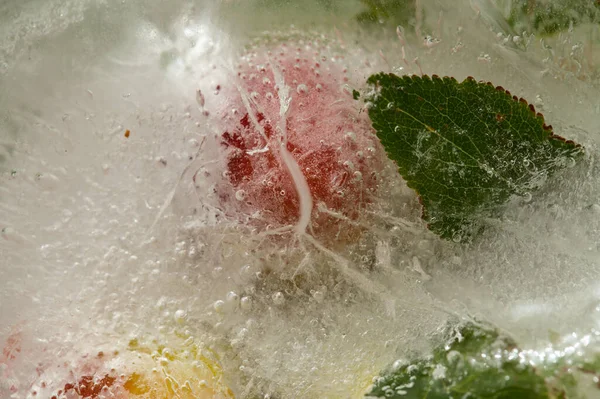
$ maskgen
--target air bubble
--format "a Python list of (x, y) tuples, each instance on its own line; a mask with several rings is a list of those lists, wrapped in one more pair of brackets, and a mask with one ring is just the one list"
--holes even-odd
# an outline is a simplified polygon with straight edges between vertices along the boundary
[(399, 359), (395, 361), (394, 362), (392, 365), (392, 370), (394, 371), (398, 371), (402, 366), (406, 365), (407, 362), (406, 361), (402, 359)]
[(312, 291), (312, 295), (316, 302), (320, 303), (324, 301), (325, 295), (322, 291), (316, 290), (313, 293)]
[(198, 104), (201, 108), (203, 108), (205, 104), (205, 98), (201, 90), (198, 89), (196, 92), (196, 100)]
[(252, 275), (252, 271), (250, 265), (245, 265), (243, 266), (242, 266), (239, 273), (241, 278), (245, 280), (249, 279)]
[(252, 301), (250, 297), (245, 296), (241, 298), (240, 303), (242, 310), (247, 311), (251, 310), (252, 306)]
[(234, 304), (238, 302), (239, 298), (238, 294), (233, 291), (230, 291), (226, 296), (226, 301), (230, 303), (234, 303)]
[(218, 300), (214, 302), (213, 306), (214, 310), (218, 313), (223, 313), (223, 312), (225, 308), (225, 302), (221, 300)]
[(187, 317), (187, 313), (184, 310), (180, 309), (174, 313), (174, 318), (176, 322), (180, 324), (184, 322), (185, 321)]
[(279, 306), (284, 304), (285, 300), (283, 293), (278, 291), (272, 295), (272, 299), (275, 305)]
[(239, 201), (243, 201), (246, 197), (246, 193), (243, 189), (239, 189), (241, 190), (236, 191), (235, 196), (235, 198)]
[(307, 85), (303, 84), (299, 84), (296, 90), (298, 94), (306, 94), (308, 92), (308, 88)]

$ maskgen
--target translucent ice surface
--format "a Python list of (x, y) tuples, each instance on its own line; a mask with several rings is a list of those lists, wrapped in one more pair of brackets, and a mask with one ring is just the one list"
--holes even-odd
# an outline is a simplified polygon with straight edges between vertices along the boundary
[[(600, 34), (598, 25), (580, 24), (551, 37), (512, 31), (501, 7), (488, 0), (415, 1), (416, 13), (398, 26), (376, 21), (368, 27), (355, 22), (364, 1), (327, 1), (24, 1), (0, 4), (0, 348), (0, 398), (361, 398), (380, 371), (399, 359), (430, 350), (431, 336), (456, 320), (482, 319), (513, 335), (527, 348), (536, 349), (574, 333), (594, 336), (600, 317), (600, 166), (597, 161), (600, 138)], [(540, 191), (512, 200), (478, 240), (470, 244), (443, 241), (426, 229), (416, 194), (405, 185), (370, 129), (365, 103), (353, 100), (353, 90), (363, 91), (367, 76), (379, 70), (399, 74), (434, 74), (490, 81), (533, 103), (559, 134), (585, 146), (585, 159), (550, 181)]]

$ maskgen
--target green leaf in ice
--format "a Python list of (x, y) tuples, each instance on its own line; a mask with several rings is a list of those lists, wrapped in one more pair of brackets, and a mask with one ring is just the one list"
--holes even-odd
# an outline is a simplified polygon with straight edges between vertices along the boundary
[(366, 394), (366, 398), (419, 399), (458, 399), (462, 398), (477, 399), (483, 398), (498, 399), (550, 399), (544, 378), (536, 373), (535, 369), (521, 360), (513, 340), (500, 334), (495, 330), (468, 323), (448, 342), (435, 350), (433, 356), (406, 364), (396, 364), (381, 377), (377, 379), (370, 391)]
[(551, 35), (568, 29), (572, 26), (578, 25), (582, 23), (596, 23), (600, 22), (600, 2), (593, 0), (515, 0), (510, 2), (508, 20), (509, 24), (518, 32), (529, 31), (541, 35)]
[(365, 10), (361, 12), (356, 17), (359, 23), (366, 24), (373, 24), (386, 23), (393, 24), (394, 26), (399, 24), (403, 26), (408, 25), (415, 15), (416, 5), (415, 0), (360, 0)]
[(553, 134), (552, 127), (545, 124), (543, 116), (524, 100), (513, 96), (503, 88), (469, 78), (460, 83), (452, 78), (403, 76), (381, 73), (367, 79), (372, 89), (366, 98), (370, 118), (378, 136), (389, 157), (397, 163), (399, 171), (409, 186), (417, 192), (423, 205), (423, 217), (432, 231), (444, 238), (463, 241), (477, 233), (482, 227), (482, 219), (497, 216), (500, 206), (515, 195), (530, 198), (532, 191), (540, 187), (555, 171), (574, 164), (583, 152), (579, 145)]

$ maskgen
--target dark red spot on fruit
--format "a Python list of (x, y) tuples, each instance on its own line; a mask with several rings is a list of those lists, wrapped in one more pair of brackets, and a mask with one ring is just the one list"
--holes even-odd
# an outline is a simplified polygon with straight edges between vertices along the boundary
[[(102, 379), (98, 379), (93, 376), (82, 376), (76, 384), (70, 383), (65, 384), (64, 389), (64, 393), (67, 394), (71, 391), (73, 391), (80, 397), (84, 399), (96, 399), (102, 392), (105, 387), (108, 388), (112, 386), (117, 379), (106, 374)], [(58, 395), (62, 395), (62, 391), (58, 391)]]

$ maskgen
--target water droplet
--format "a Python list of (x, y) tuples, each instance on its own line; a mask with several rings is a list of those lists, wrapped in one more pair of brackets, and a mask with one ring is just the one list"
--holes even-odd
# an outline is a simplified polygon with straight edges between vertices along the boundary
[(260, 97), (259, 93), (253, 91), (253, 92), (250, 93), (250, 97), (254, 100), (256, 100)]
[(303, 84), (299, 84), (296, 90), (298, 94), (306, 94), (308, 92), (308, 88), (307, 85)]
[(363, 151), (357, 151), (356, 154), (357, 158), (361, 159), (364, 158), (364, 155)]
[(571, 157), (568, 157), (567, 160), (567, 166), (568, 168), (572, 168), (576, 165), (576, 161), (575, 158)]
[(343, 166), (348, 170), (354, 170), (354, 163), (348, 160), (344, 162), (343, 161)]
[(353, 174), (353, 175), (355, 179), (355, 180), (360, 181), (362, 180), (362, 173), (359, 171), (355, 171)]
[(246, 192), (242, 189), (238, 190), (237, 190), (235, 194), (235, 198), (239, 201), (243, 201), (246, 197)]
[(285, 190), (281, 190), (280, 193), (281, 196), (285, 196), (286, 195), (286, 191)]
[(393, 102), (389, 102), (386, 107), (389, 111), (390, 110), (393, 108), (394, 108), (395, 104)]
[(270, 85), (272, 83), (270, 79), (268, 77), (264, 77), (262, 81), (263, 85)]
[(275, 97), (274, 96), (271, 92), (267, 92), (265, 95), (265, 96), (267, 100), (271, 100)]
[(401, 129), (401, 127), (399, 126), (395, 126), (394, 131), (394, 132), (399, 133)]
[(350, 131), (345, 133), (344, 137), (347, 141), (356, 142), (356, 135), (355, 133)]
[(323, 87), (320, 83), (316, 85), (316, 89), (317, 91), (321, 91), (323, 88)]
[(275, 305), (279, 306), (284, 304), (285, 300), (284, 294), (281, 292), (277, 292), (272, 295), (272, 299)]
[(529, 192), (525, 192), (522, 197), (524, 202), (530, 202), (532, 199), (532, 194)]

